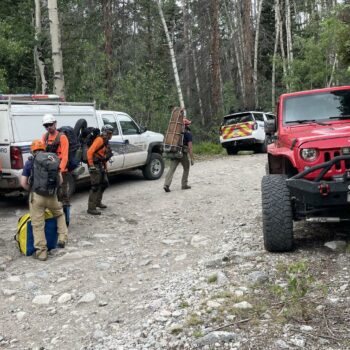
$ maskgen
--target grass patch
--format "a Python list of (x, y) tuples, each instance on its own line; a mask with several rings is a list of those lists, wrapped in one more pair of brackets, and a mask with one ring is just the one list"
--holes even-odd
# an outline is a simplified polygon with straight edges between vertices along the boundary
[(179, 305), (179, 306), (181, 309), (188, 308), (189, 307), (189, 303), (187, 301), (183, 300), (182, 300)]
[(224, 149), (223, 148), (220, 144), (209, 142), (202, 142), (198, 143), (194, 143), (193, 146), (193, 151), (195, 155), (198, 154), (203, 154), (213, 155), (222, 154), (224, 153)]
[(193, 333), (193, 337), (196, 338), (200, 338), (204, 336), (202, 335), (204, 335), (202, 331), (198, 330), (195, 330)]
[(216, 283), (218, 279), (218, 278), (217, 274), (212, 274), (214, 275), (209, 276), (208, 281), (209, 284), (214, 283)]
[(187, 326), (195, 326), (203, 324), (203, 322), (197, 315), (193, 314), (189, 315), (189, 316), (186, 321)]

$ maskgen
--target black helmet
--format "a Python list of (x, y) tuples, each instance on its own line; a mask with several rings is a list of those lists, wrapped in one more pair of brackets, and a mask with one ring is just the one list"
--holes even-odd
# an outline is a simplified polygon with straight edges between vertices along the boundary
[(101, 129), (102, 133), (109, 133), (107, 132), (113, 133), (114, 129), (113, 126), (109, 125), (111, 124), (108, 124), (104, 125)]

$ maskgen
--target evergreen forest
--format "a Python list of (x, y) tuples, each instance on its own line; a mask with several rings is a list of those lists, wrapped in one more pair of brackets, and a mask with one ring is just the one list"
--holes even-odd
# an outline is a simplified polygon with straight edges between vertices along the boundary
[(0, 0), (0, 93), (56, 93), (64, 97), (66, 101), (85, 102), (95, 101), (97, 108), (125, 111), (151, 130), (165, 132), (172, 106), (183, 105), (193, 123), (197, 139), (218, 141), (217, 130), (223, 115), (240, 110), (257, 110), (274, 111), (278, 96), (282, 93), (338, 85), (350, 84), (350, 0)]

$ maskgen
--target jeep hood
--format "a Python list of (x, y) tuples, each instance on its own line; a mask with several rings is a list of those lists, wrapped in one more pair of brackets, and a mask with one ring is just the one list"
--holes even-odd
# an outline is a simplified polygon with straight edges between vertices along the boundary
[(331, 125), (323, 126), (317, 125), (313, 128), (308, 127), (307, 129), (300, 130), (300, 128), (291, 128), (289, 134), (292, 141), (296, 139), (298, 145), (303, 147), (316, 148), (323, 149), (350, 146), (350, 124), (345, 125), (343, 124), (338, 126), (336, 125)]

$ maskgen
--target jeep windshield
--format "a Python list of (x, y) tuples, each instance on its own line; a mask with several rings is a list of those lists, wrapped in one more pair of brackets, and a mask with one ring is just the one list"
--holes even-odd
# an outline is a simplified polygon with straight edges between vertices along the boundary
[(248, 122), (253, 121), (254, 123), (254, 119), (251, 113), (241, 113), (239, 114), (231, 115), (224, 117), (223, 126), (231, 125), (235, 124)]
[(287, 124), (315, 123), (321, 120), (340, 119), (350, 119), (350, 90), (339, 90), (335, 91), (324, 92), (295, 96), (291, 96), (285, 99), (283, 109), (284, 123)]

